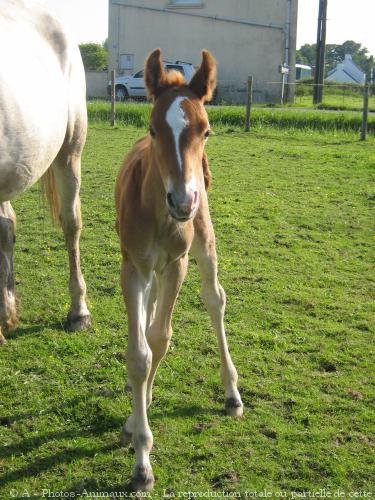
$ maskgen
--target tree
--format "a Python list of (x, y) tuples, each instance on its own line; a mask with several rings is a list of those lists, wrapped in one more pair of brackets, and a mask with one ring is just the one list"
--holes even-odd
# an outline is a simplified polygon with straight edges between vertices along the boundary
[(305, 44), (300, 47), (300, 49), (296, 51), (296, 59), (297, 63), (302, 64), (306, 64), (312, 66), (316, 65), (315, 64), (316, 44)]
[(86, 70), (102, 70), (107, 69), (108, 65), (108, 52), (104, 46), (96, 43), (85, 43), (79, 45), (80, 50), (84, 66)]
[[(374, 57), (370, 55), (368, 49), (364, 47), (360, 44), (351, 40), (347, 40), (342, 44), (326, 44), (326, 73), (337, 66), (336, 65), (344, 60), (346, 54), (351, 54), (353, 60), (362, 70), (368, 74), (374, 65)], [(311, 66), (315, 66), (316, 44), (304, 44), (296, 53), (296, 61), (301, 64), (307, 64)]]
[(308, 65), (309, 63), (309, 62), (306, 57), (302, 54), (300, 50), (296, 50), (296, 63), (299, 64)]

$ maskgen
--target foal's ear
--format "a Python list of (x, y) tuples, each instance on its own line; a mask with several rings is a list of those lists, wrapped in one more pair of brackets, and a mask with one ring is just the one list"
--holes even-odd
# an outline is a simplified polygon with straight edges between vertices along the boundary
[(158, 48), (153, 51), (148, 57), (146, 61), (145, 66), (144, 77), (148, 93), (151, 98), (156, 99), (160, 93), (163, 87), (162, 82), (164, 78), (164, 74), (165, 72), (161, 60), (161, 50)]
[(216, 87), (216, 62), (214, 58), (211, 53), (207, 50), (202, 50), (202, 62), (200, 67), (195, 74), (190, 82), (189, 87), (203, 102), (210, 101), (212, 97), (214, 91)]

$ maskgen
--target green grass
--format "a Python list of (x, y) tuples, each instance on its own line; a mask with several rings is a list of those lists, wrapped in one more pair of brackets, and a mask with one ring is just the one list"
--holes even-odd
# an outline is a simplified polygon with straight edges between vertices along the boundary
[[(360, 131), (363, 115), (359, 112), (346, 111), (340, 112), (309, 109), (298, 110), (288, 106), (283, 108), (275, 108), (253, 107), (251, 117), (251, 123), (253, 127), (273, 127), (279, 129), (292, 129), (328, 131)], [(152, 105), (145, 103), (126, 102), (116, 104), (116, 120), (121, 125), (129, 125), (146, 128), (148, 124)], [(211, 106), (207, 108), (212, 127), (223, 127), (244, 128), (245, 120), (245, 106)], [(110, 103), (106, 101), (90, 101), (88, 105), (88, 112), (90, 121), (100, 123), (104, 121), (109, 122), (110, 118)], [(368, 130), (371, 134), (375, 133), (375, 116), (370, 115), (368, 121)]]
[[(243, 420), (233, 420), (223, 414), (223, 391), (218, 374), (219, 362), (217, 345), (199, 296), (199, 279), (193, 261), (175, 311), (173, 344), (157, 375), (154, 401), (149, 414), (155, 444), (151, 458), (157, 480), (153, 498), (163, 498), (163, 492), (226, 492), (283, 491), (289, 499), (293, 492), (342, 489), (347, 499), (351, 491), (372, 491), (374, 430), (373, 391), (373, 253), (371, 205), (375, 198), (373, 179), (375, 139), (360, 143), (356, 134), (285, 131), (259, 126), (251, 135), (228, 128), (217, 128), (207, 147), (214, 179), (209, 199), (218, 242), (220, 278), (228, 297), (226, 324), (232, 356), (239, 372), (239, 385), (246, 408)], [(83, 162), (82, 207), (85, 227), (81, 238), (82, 260), (94, 325), (87, 333), (68, 334), (60, 326), (68, 310), (67, 259), (61, 233), (50, 224), (36, 186), (14, 203), (18, 219), (15, 267), (20, 307), (20, 325), (0, 352), (0, 498), (20, 497), (25, 491), (41, 499), (43, 489), (75, 493), (123, 491), (130, 477), (135, 455), (118, 446), (119, 431), (131, 407), (130, 397), (122, 391), (127, 376), (122, 357), (126, 344), (126, 321), (119, 285), (120, 250), (114, 228), (113, 185), (122, 158), (143, 131), (130, 126), (115, 128), (98, 124), (90, 126)]]

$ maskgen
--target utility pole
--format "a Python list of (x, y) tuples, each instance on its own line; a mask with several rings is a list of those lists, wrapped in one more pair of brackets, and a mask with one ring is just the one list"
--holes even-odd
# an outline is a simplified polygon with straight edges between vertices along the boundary
[(319, 0), (318, 28), (317, 29), (316, 58), (315, 76), (314, 81), (314, 86), (313, 103), (317, 104), (322, 102), (324, 77), (325, 57), (326, 31), (327, 9), (327, 4), (328, 0)]

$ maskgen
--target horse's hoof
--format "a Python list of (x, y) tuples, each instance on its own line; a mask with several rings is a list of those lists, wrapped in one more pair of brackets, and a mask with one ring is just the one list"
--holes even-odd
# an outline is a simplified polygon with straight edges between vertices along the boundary
[(6, 340), (2, 333), (0, 331), (0, 345), (2, 345), (6, 344), (7, 341)]
[(151, 491), (154, 486), (154, 478), (152, 470), (150, 466), (140, 465), (136, 465), (133, 473), (132, 480), (132, 487), (135, 492), (144, 492)]
[(65, 329), (70, 332), (81, 331), (85, 330), (91, 326), (91, 317), (90, 315), (86, 315), (84, 316), (75, 316), (77, 317), (68, 316), (68, 317), (65, 324)]
[(236, 417), (242, 417), (243, 413), (243, 406), (242, 402), (238, 399), (232, 397), (227, 399), (226, 398), (225, 405), (226, 412), (229, 416)]
[(5, 332), (10, 332), (16, 329), (18, 325), (18, 319), (15, 311), (10, 314), (10, 316), (3, 324), (1, 328), (0, 326), (0, 335), (3, 336), (1, 332), (1, 330)]
[(127, 447), (132, 441), (132, 433), (127, 431), (125, 427), (126, 426), (124, 426), (120, 435), (120, 443), (122, 447)]

